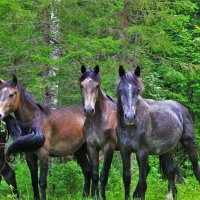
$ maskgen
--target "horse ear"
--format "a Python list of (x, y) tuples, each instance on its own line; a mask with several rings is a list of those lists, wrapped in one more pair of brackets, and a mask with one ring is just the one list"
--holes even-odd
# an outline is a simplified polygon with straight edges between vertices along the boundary
[(141, 73), (140, 66), (137, 65), (137, 66), (134, 72), (137, 77), (140, 77), (140, 71)]
[(13, 73), (13, 77), (12, 81), (14, 86), (18, 85), (17, 84), (17, 78)]
[(2, 85), (6, 83), (7, 82), (2, 79), (0, 79), (0, 85)]
[(99, 66), (97, 64), (94, 69), (94, 71), (97, 75), (99, 72)]
[(81, 72), (82, 74), (85, 73), (86, 69), (85, 65), (82, 65), (81, 68)]
[(125, 70), (121, 64), (119, 67), (119, 75), (120, 77), (124, 76), (126, 72), (125, 71)]

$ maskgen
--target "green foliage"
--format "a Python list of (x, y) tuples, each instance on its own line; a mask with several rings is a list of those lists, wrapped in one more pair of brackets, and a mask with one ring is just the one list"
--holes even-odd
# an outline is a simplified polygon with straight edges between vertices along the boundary
[[(83, 176), (80, 168), (75, 161), (71, 161), (67, 163), (60, 163), (59, 160), (54, 158), (51, 166), (49, 171), (47, 191), (47, 199), (52, 200), (60, 200), (64, 199), (71, 200), (75, 200), (82, 199), (83, 180)], [(147, 195), (146, 193), (147, 200), (155, 200), (164, 199), (167, 192), (167, 181), (163, 181), (160, 174), (158, 172), (158, 159), (154, 157), (150, 157), (150, 162), (151, 170), (148, 176), (147, 182), (148, 184)], [(119, 200), (123, 199), (124, 195), (124, 190), (122, 178), (122, 165), (120, 157), (120, 154), (116, 151), (110, 173), (109, 179), (106, 192), (107, 198), (113, 200)], [(17, 157), (15, 162), (13, 165), (17, 175), (17, 182), (20, 194), (20, 199), (25, 200), (29, 200), (33, 199), (33, 193), (31, 183), (30, 174), (27, 165), (22, 158)], [(194, 177), (191, 170), (189, 168), (191, 164), (188, 162), (188, 171), (187, 176), (182, 184), (177, 184), (178, 193), (177, 200), (187, 200), (191, 198), (198, 200), (200, 193), (200, 189), (197, 181)], [(0, 199), (16, 199), (12, 194), (12, 188), (7, 185), (3, 179), (0, 184), (1, 191), (0, 195)], [(132, 158), (132, 174), (131, 193), (133, 192), (136, 186), (138, 179), (138, 169), (136, 159), (134, 155)], [(102, 161), (100, 164), (100, 168), (102, 168)], [(85, 198), (89, 200), (92, 198)]]
[[(58, 107), (78, 104), (82, 103), (81, 98), (78, 79), (81, 73), (80, 68), (82, 63), (89, 67), (94, 67), (97, 63), (100, 67), (101, 85), (104, 91), (115, 98), (116, 90), (116, 84), (118, 80), (118, 65), (123, 64), (127, 70), (132, 70), (136, 64), (141, 65), (145, 90), (142, 95), (146, 98), (161, 99), (173, 99), (183, 104), (189, 109), (194, 121), (197, 148), (200, 150), (200, 34), (200, 2), (196, 0), (168, 0), (164, 1), (146, 0), (116, 0), (88, 1), (66, 0), (56, 1), (40, 0), (36, 1), (10, 0), (0, 0), (0, 78), (11, 79), (11, 74), (16, 73), (20, 82), (24, 84), (35, 100), (40, 102), (44, 100), (44, 88), (56, 86), (55, 90)], [(82, 174), (79, 167), (73, 162), (66, 164), (60, 164), (56, 159), (52, 166), (48, 183), (48, 199), (81, 199), (83, 180)], [(147, 199), (164, 199), (167, 188), (167, 184), (160, 179), (157, 170), (158, 161), (153, 158), (151, 162), (152, 168), (148, 180)], [(108, 185), (107, 196), (111, 199), (123, 199), (123, 185), (121, 175), (121, 162), (119, 156), (114, 160)], [(198, 199), (200, 193), (195, 179), (191, 175), (191, 167), (187, 160), (183, 165), (184, 174), (190, 177), (185, 180), (186, 183), (178, 186), (178, 199), (184, 200), (193, 199)], [(33, 199), (30, 178), (26, 163), (22, 159), (14, 166), (17, 172), (17, 179), (23, 199)], [(0, 187), (1, 191), (0, 199), (13, 199), (9, 189), (5, 182), (1, 182)], [(46, 71), (54, 71), (53, 75), (45, 75)], [(57, 24), (58, 30), (52, 29), (52, 24)], [(138, 169), (134, 167), (134, 175), (138, 176)], [(57, 58), (53, 55), (53, 51), (58, 51)], [(133, 179), (133, 189), (136, 184), (136, 179)], [(44, 18), (45, 10), (48, 14), (47, 19)], [(51, 16), (54, 11), (56, 20)], [(49, 39), (49, 44), (45, 43), (45, 39)], [(135, 159), (133, 159), (134, 165), (136, 165)]]

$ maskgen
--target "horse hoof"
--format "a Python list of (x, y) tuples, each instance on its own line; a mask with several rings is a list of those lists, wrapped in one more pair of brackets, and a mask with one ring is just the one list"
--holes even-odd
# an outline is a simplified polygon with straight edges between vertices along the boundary
[(166, 198), (166, 200), (174, 200), (172, 192), (168, 192), (170, 193), (167, 193)]

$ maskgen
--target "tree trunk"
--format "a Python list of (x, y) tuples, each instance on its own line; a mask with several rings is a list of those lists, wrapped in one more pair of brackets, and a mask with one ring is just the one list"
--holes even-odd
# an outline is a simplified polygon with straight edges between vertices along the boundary
[[(49, 6), (46, 6), (44, 10), (43, 21), (43, 28), (42, 32), (43, 30), (44, 44), (47, 46), (51, 45), (50, 44), (50, 21)], [(50, 89), (49, 87), (45, 87), (43, 90), (44, 97), (43, 99), (43, 103), (47, 105), (50, 105), (51, 103)], [(49, 66), (46, 66), (44, 69), (42, 77), (44, 78), (48, 77), (50, 69), (49, 70)]]

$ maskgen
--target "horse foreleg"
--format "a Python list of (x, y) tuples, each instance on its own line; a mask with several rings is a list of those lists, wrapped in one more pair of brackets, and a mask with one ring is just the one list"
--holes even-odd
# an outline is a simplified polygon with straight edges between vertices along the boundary
[(77, 161), (81, 168), (84, 176), (84, 185), (83, 196), (89, 196), (90, 192), (91, 173), (91, 169), (90, 164), (86, 155), (86, 145), (84, 144), (75, 154), (75, 159), (76, 157)]
[(32, 154), (25, 154), (26, 159), (31, 175), (32, 185), (34, 193), (34, 198), (35, 200), (39, 200), (40, 198), (39, 194), (38, 181), (38, 157), (36, 155)]
[(142, 150), (138, 152), (137, 155), (136, 154), (139, 164), (139, 179), (135, 192), (133, 194), (133, 198), (137, 198), (143, 200), (145, 199), (145, 195), (147, 187), (146, 178), (147, 178), (148, 166), (149, 166), (148, 161), (148, 154), (143, 150)]
[(48, 156), (46, 155), (41, 157), (40, 158), (40, 186), (42, 198), (42, 200), (46, 200), (46, 192), (47, 182), (48, 166)]
[(105, 148), (103, 150), (104, 156), (104, 160), (103, 167), (101, 173), (100, 179), (101, 185), (101, 198), (104, 200), (106, 199), (105, 193), (105, 189), (107, 184), (109, 172), (111, 165), (113, 157), (113, 155), (115, 147), (109, 144), (107, 145), (109, 146), (105, 146)]
[[(151, 168), (150, 167), (149, 163), (147, 167), (147, 171), (146, 178), (147, 178)], [(138, 188), (137, 186), (134, 192), (135, 196), (139, 196), (137, 194), (139, 193)], [(136, 157), (138, 165), (139, 168), (139, 161), (137, 155)]]
[(1, 174), (4, 178), (8, 185), (10, 185), (14, 188), (11, 189), (13, 189), (13, 193), (16, 195), (17, 199), (19, 199), (19, 195), (17, 187), (15, 173), (13, 169), (9, 166), (7, 162), (6, 162), (4, 167), (2, 171), (1, 170)]
[[(150, 171), (151, 168), (148, 162), (147, 171), (146, 177), (148, 177), (148, 175)], [(139, 164), (139, 160), (136, 154), (137, 163), (138, 161), (138, 167), (140, 163)]]
[(130, 197), (130, 188), (131, 178), (131, 174), (130, 170), (131, 164), (130, 159), (131, 161), (131, 153), (129, 150), (128, 152), (126, 148), (121, 147), (120, 149), (120, 153), (122, 158), (123, 166), (123, 181), (125, 189), (125, 200), (128, 200)]
[(96, 150), (98, 149), (91, 147), (93, 146), (88, 146), (88, 149), (90, 162), (92, 173), (92, 185), (91, 194), (93, 198), (99, 198), (98, 184), (99, 180), (99, 150)]

